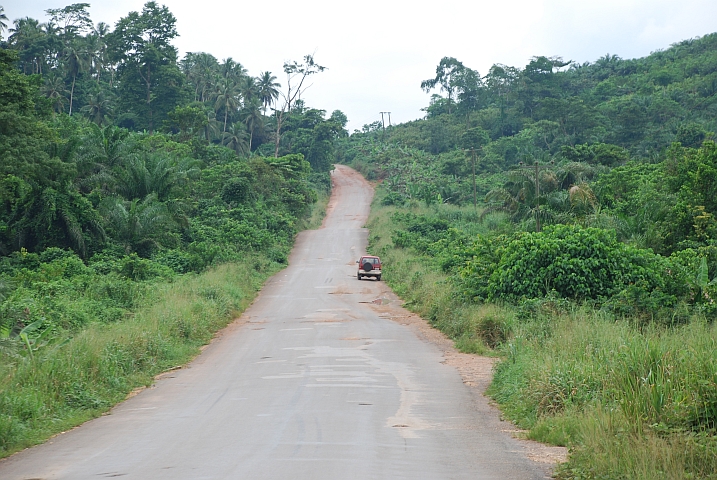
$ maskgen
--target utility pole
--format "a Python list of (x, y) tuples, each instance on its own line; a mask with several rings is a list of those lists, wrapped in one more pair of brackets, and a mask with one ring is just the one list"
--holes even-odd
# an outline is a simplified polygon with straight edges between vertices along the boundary
[(539, 198), (540, 194), (540, 189), (539, 178), (540, 172), (550, 168), (554, 165), (554, 161), (550, 161), (550, 165), (541, 165), (536, 161), (533, 166), (527, 165), (523, 165), (523, 162), (519, 162), (520, 168), (530, 169), (534, 170), (535, 179), (536, 205), (536, 211), (535, 215), (536, 219), (536, 232), (541, 232), (540, 213), (540, 202)]
[(391, 121), (391, 116), (390, 118), (391, 112), (387, 112), (388, 114), (389, 123), (389, 127), (392, 126)]
[[(386, 131), (385, 125), (384, 114), (388, 113), (390, 116), (390, 112), (382, 112), (384, 111), (380, 112), (380, 113), (382, 117), (383, 135), (384, 140), (385, 138), (385, 129)], [(390, 123), (390, 120), (389, 121)]]

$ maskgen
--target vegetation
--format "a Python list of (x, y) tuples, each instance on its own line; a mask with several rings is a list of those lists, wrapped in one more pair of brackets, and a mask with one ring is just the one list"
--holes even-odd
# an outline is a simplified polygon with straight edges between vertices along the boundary
[(451, 56), (440, 60), (434, 76), (416, 85), (432, 95), (424, 119), (384, 129), (376, 122), (348, 136), (345, 114), (308, 108), (301, 99), (305, 79), (326, 70), (310, 55), (284, 64), (285, 86), (269, 71), (252, 78), (240, 63), (199, 51), (177, 58), (175, 18), (167, 8), (150, 1), (111, 26), (91, 22), (85, 2), (47, 11), (48, 22), (23, 17), (10, 23), (0, 6), (0, 31), (9, 33), (0, 51), (0, 457), (96, 415), (162, 370), (181, 364), (246, 305), (262, 280), (282, 266), (297, 230), (320, 220), (310, 208), (330, 190), (328, 171), (335, 160), (352, 163), (369, 178), (383, 181), (370, 222), (372, 251), (385, 257), (385, 278), (410, 305), (453, 338), (462, 350), (501, 356), (490, 394), (532, 438), (571, 447), (570, 461), (558, 471), (559, 478), (713, 478), (717, 476), (717, 363), (714, 320), (717, 313), (717, 158), (715, 106), (717, 101), (717, 34), (681, 42), (642, 59), (626, 60), (609, 55), (584, 65), (536, 56), (523, 69), (495, 64), (484, 77)]
[(581, 66), (555, 58), (536, 57), (523, 69), (496, 65), (483, 77), (454, 58), (441, 59), (434, 77), (419, 84), (427, 93), (438, 88), (445, 96), (433, 95), (424, 119), (383, 129), (370, 124), (341, 142), (340, 155), (381, 185), (369, 222), (371, 251), (385, 258), (385, 278), (406, 303), (455, 340), (461, 350), (501, 357), (489, 392), (508, 416), (528, 431), (529, 438), (570, 447), (570, 459), (557, 471), (558, 478), (717, 478), (716, 382), (717, 252), (715, 189), (717, 150), (715, 143), (714, 91), (708, 88), (717, 69), (714, 34), (680, 43), (642, 59), (623, 60), (611, 55)]
[(246, 307), (263, 281), (284, 265), (297, 231), (318, 224), (329, 192), (334, 143), (345, 134), (346, 115), (337, 110), (327, 119), (324, 111), (308, 108), (301, 100), (301, 76), (323, 71), (310, 56), (285, 64), (288, 86), (285, 93), (271, 71), (252, 78), (243, 66), (229, 58), (220, 63), (208, 53), (190, 53), (180, 61), (171, 41), (177, 36), (174, 17), (166, 7), (149, 1), (140, 12), (131, 12), (113, 27), (91, 22), (85, 2), (47, 11), (48, 22), (19, 18), (10, 27), (0, 6), (0, 23), (9, 36), (0, 49), (0, 458), (105, 411), (135, 388), (149, 384), (157, 373), (187, 362), (210, 337)]

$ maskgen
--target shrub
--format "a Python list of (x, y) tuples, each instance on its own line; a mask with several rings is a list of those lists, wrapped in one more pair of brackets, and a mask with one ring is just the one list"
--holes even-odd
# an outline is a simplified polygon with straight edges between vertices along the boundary
[(201, 261), (195, 256), (183, 251), (176, 249), (168, 250), (157, 253), (153, 258), (154, 261), (160, 264), (170, 268), (176, 273), (181, 274), (199, 270)]
[(172, 270), (165, 266), (150, 260), (140, 258), (135, 254), (126, 257), (121, 260), (119, 273), (129, 279), (136, 281), (146, 280), (157, 277), (171, 278), (173, 274)]
[(517, 300), (523, 298), (541, 298), (554, 290), (559, 297), (575, 299), (606, 299), (631, 284), (641, 283), (649, 291), (665, 289), (663, 275), (669, 271), (669, 264), (662, 258), (647, 250), (638, 249), (618, 242), (614, 233), (606, 230), (567, 225), (548, 226), (541, 233), (521, 233), (508, 243), (495, 270), (490, 276), (488, 297), (492, 300)]

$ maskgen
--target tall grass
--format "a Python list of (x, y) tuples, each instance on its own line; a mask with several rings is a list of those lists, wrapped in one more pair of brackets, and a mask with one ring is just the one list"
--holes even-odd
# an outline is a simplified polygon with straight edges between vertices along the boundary
[[(528, 436), (535, 440), (571, 447), (569, 461), (558, 469), (557, 477), (565, 479), (675, 479), (717, 478), (717, 328), (697, 315), (682, 326), (647, 325), (641, 321), (616, 317), (608, 312), (554, 298), (538, 299), (518, 306), (466, 303), (455, 291), (450, 279), (434, 260), (409, 249), (394, 248), (391, 241), (393, 207), (381, 206), (379, 191), (367, 226), (370, 230), (370, 251), (383, 257), (385, 279), (411, 308), (455, 340), (456, 346), (464, 351), (501, 356), (489, 393), (498, 403), (506, 416), (528, 431)], [(473, 213), (448, 206), (425, 207), (415, 203), (412, 207), (415, 213), (454, 219), (452, 226)], [(469, 225), (471, 233), (480, 233), (482, 225)]]
[(94, 323), (64, 341), (58, 340), (35, 353), (34, 358), (5, 356), (0, 359), (0, 458), (42, 441), (52, 435), (99, 415), (124, 398), (135, 388), (150, 385), (155, 375), (172, 367), (184, 364), (200, 352), (200, 347), (208, 342), (216, 331), (225, 326), (248, 306), (265, 279), (276, 271), (279, 266), (260, 257), (253, 257), (242, 263), (222, 265), (199, 275), (187, 275), (172, 283), (155, 285), (145, 297), (144, 304), (125, 320), (106, 324)]

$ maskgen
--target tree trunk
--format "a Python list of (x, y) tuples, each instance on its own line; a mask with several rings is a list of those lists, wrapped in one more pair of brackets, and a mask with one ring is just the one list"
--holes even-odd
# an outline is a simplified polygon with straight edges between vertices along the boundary
[(147, 75), (146, 79), (147, 91), (147, 103), (149, 111), (149, 130), (150, 136), (153, 132), (153, 118), (151, 102), (151, 68), (149, 64), (147, 66)]
[(275, 139), (275, 158), (278, 158), (279, 149), (280, 137), (281, 126), (282, 120), (282, 116), (283, 112), (281, 112), (277, 117), (277, 125)]
[(76, 76), (73, 76), (73, 79), (71, 89), (71, 93), (69, 111), (69, 115), (71, 116), (72, 114), (73, 98), (75, 82)]

